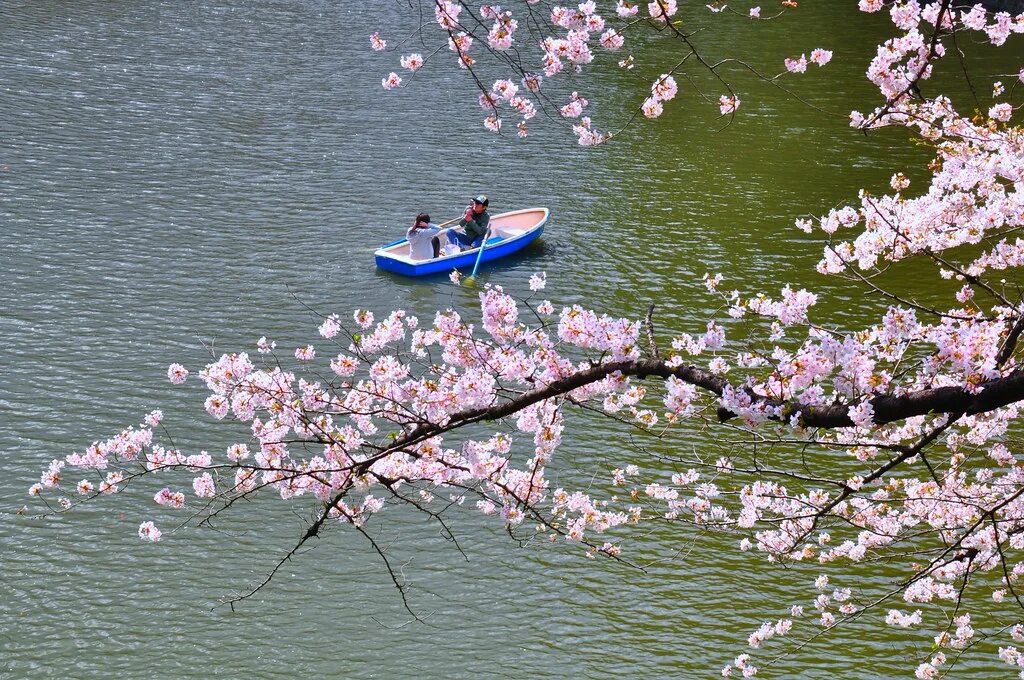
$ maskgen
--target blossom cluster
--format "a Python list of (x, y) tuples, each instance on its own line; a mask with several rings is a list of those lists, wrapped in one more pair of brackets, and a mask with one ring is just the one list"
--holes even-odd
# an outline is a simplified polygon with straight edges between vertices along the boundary
[[(114, 437), (52, 462), (30, 494), (60, 489), (66, 465), (86, 471), (118, 470), (96, 485), (86, 479), (74, 486), (78, 494), (111, 493), (121, 481), (148, 474), (188, 473), (194, 500), (181, 490), (166, 485), (153, 496), (154, 503), (170, 511), (243, 497), (268, 489), (285, 499), (309, 496), (326, 505), (331, 518), (358, 525), (385, 507), (385, 498), (408, 484), (431, 496), (445, 490), (450, 499), (461, 498), (469, 488), (479, 497), (477, 507), (486, 514), (497, 514), (515, 527), (550, 498), (549, 527), (575, 542), (638, 519), (636, 511), (605, 509), (584, 492), (549, 491), (545, 471), (559, 446), (564, 425), (560, 399), (545, 399), (516, 413), (516, 429), (531, 439), (527, 459), (517, 463), (512, 438), (504, 434), (464, 441), (457, 447), (447, 446), (441, 429), (417, 434), (426, 424), (451, 422), (469, 411), (498, 407), (514, 390), (535, 389), (573, 375), (580, 367), (559, 350), (559, 346), (605, 352), (607, 362), (636, 357), (639, 324), (573, 307), (563, 309), (552, 336), (545, 326), (529, 327), (519, 320), (519, 304), (498, 286), (488, 286), (480, 295), (485, 338), (479, 338), (455, 311), (439, 312), (430, 327), (421, 327), (418, 319), (399, 309), (377, 322), (370, 311), (356, 310), (352, 317), (363, 332), (342, 332), (342, 320), (336, 313), (325, 317), (318, 330), (322, 339), (352, 338), (344, 350), (328, 361), (338, 383), (307, 379), (281, 366), (277, 357), (265, 367), (257, 366), (246, 352), (224, 354), (197, 373), (207, 389), (206, 410), (215, 420), (230, 419), (250, 424), (253, 441), (229, 445), (221, 457), (204, 451), (189, 454), (154, 441), (154, 429), (162, 422), (159, 410), (147, 415), (142, 428), (129, 427)], [(308, 344), (294, 350), (297, 366), (318, 361), (317, 347)], [(149, 519), (138, 528), (141, 539), (159, 541), (163, 532)], [(319, 444), (322, 453), (306, 457), (290, 440)], [(577, 389), (573, 398), (584, 400), (602, 394), (602, 385)], [(170, 382), (180, 384), (188, 370), (176, 363), (167, 370)], [(610, 555), (619, 553), (616, 545), (606, 542), (593, 548)], [(546, 275), (536, 274), (530, 284), (537, 291), (544, 287)], [(434, 350), (444, 362), (436, 366), (423, 361)], [(390, 439), (377, 437), (382, 431), (406, 433)], [(261, 337), (259, 349), (274, 347)]]
[[(488, 3), (480, 5), (478, 13), (469, 5), (448, 0), (434, 1), (434, 21), (460, 69), (473, 70), (479, 57), (489, 54), (503, 69), (511, 69), (512, 73), (497, 83), (517, 83), (523, 90), (522, 95), (508, 94), (507, 86), (500, 91), (488, 90), (474, 70), (473, 78), (479, 89), (480, 104), (486, 111), (483, 121), (485, 128), (496, 133), (502, 131), (505, 117), (519, 116), (514, 127), (519, 137), (529, 135), (528, 121), (535, 115), (541, 101), (554, 104), (562, 117), (579, 120), (570, 125), (580, 145), (591, 146), (604, 143), (612, 137), (612, 133), (599, 131), (590, 117), (582, 115), (588, 100), (574, 91), (568, 103), (559, 105), (540, 90), (542, 83), (563, 73), (578, 74), (594, 62), (599, 51), (617, 52), (626, 46), (628, 34), (646, 25), (664, 28), (668, 37), (680, 39), (695, 53), (695, 48), (677, 28), (680, 6), (676, 0), (654, 0), (647, 3), (619, 0), (600, 9), (598, 0), (585, 0), (575, 5), (550, 5), (543, 30), (536, 14), (536, 0), (526, 0), (525, 11)], [(666, 103), (674, 98), (678, 89), (672, 71), (655, 79), (650, 93), (638, 107), (646, 118), (660, 118)], [(739, 96), (729, 88), (729, 93), (720, 97), (719, 107), (723, 115), (734, 115), (740, 104)], [(426, 64), (422, 53), (400, 55), (399, 62), (403, 69), (416, 72)], [(382, 81), (383, 89), (392, 90), (403, 86), (404, 82), (398, 72), (390, 72)], [(822, 66), (832, 58), (832, 52), (819, 48), (810, 53), (810, 62)], [(370, 37), (371, 49), (379, 51), (389, 50), (388, 41), (375, 31)], [(807, 56), (795, 60), (786, 59), (787, 68), (794, 73), (806, 71)], [(635, 58), (630, 54), (619, 61), (619, 67), (634, 69)], [(523, 58), (531, 45), (540, 47), (534, 62)], [(716, 15), (728, 8), (724, 2), (708, 5)], [(760, 19), (760, 7), (752, 7), (747, 16)], [(508, 60), (503, 53), (518, 50), (516, 59)], [(520, 29), (520, 18), (525, 17), (525, 23), (530, 29)], [(797, 7), (796, 2), (783, 2), (784, 8)], [(520, 36), (522, 30), (531, 30), (529, 39)]]

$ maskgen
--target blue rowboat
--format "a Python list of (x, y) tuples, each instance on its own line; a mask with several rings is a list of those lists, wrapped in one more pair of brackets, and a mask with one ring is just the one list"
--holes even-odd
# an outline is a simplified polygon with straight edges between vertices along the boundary
[[(480, 262), (489, 262), (517, 252), (538, 238), (542, 233), (550, 214), (548, 208), (532, 208), (493, 215), (491, 219), (489, 237), (484, 247)], [(383, 246), (375, 252), (376, 266), (382, 269), (406, 276), (422, 276), (437, 273), (449, 273), (454, 269), (459, 269), (467, 274), (476, 263), (479, 247), (450, 255), (424, 260), (414, 260), (410, 258), (410, 251), (407, 239), (403, 238)], [(442, 230), (442, 244), (446, 240), (443, 234), (448, 230)]]

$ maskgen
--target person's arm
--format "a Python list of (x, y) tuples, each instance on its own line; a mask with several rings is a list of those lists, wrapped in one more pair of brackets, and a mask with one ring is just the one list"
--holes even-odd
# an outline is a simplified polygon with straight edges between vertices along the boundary
[(489, 215), (487, 212), (480, 214), (473, 213), (472, 219), (465, 217), (460, 221), (460, 225), (464, 227), (466, 234), (474, 238), (482, 237), (486, 233), (489, 222)]

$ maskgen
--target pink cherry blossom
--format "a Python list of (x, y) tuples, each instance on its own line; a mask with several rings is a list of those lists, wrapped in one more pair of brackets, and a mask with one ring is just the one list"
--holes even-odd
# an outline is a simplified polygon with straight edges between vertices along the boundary
[(659, 101), (668, 101), (674, 98), (678, 92), (678, 88), (675, 80), (670, 74), (663, 74), (655, 82), (652, 86), (651, 90), (653, 98)]
[(353, 319), (360, 328), (367, 329), (373, 325), (375, 318), (373, 313), (367, 310), (355, 310), (353, 313)]
[(667, 21), (677, 13), (678, 9), (676, 0), (654, 0), (648, 3), (648, 14), (654, 20), (663, 22)]
[(211, 498), (215, 496), (216, 492), (214, 482), (212, 477), (209, 472), (204, 472), (193, 480), (193, 488), (197, 497), (204, 498)]
[(152, 542), (156, 542), (161, 539), (162, 533), (154, 524), (151, 520), (141, 523), (138, 529), (138, 534), (141, 539)]
[(641, 107), (644, 114), (647, 118), (657, 118), (663, 113), (663, 107), (660, 101), (653, 97), (648, 97), (643, 103), (642, 107)]
[(417, 53), (413, 53), (406, 56), (402, 56), (400, 59), (400, 64), (402, 67), (414, 72), (422, 68), (425, 62), (421, 54)]
[(628, 0), (617, 0), (616, 5), (616, 12), (620, 18), (626, 19), (635, 16), (639, 9), (639, 5), (635, 2)]
[(535, 73), (526, 73), (522, 79), (521, 84), (527, 90), (534, 93), (539, 92), (543, 81), (543, 76)]
[(154, 500), (157, 504), (173, 508), (180, 508), (184, 507), (185, 499), (184, 493), (172, 491), (165, 487), (154, 496)]
[(510, 101), (515, 98), (519, 88), (511, 80), (505, 79), (501, 79), (494, 82), (491, 88), (492, 92), (503, 100), (506, 101)]
[(890, 180), (890, 185), (893, 190), (900, 191), (907, 189), (910, 185), (910, 181), (906, 176), (901, 173), (895, 173)]
[(816, 64), (820, 67), (828, 63), (832, 58), (834, 52), (820, 48), (817, 48), (811, 51), (809, 61)]
[(230, 406), (230, 402), (225, 397), (215, 394), (210, 396), (206, 399), (205, 406), (206, 410), (215, 418), (219, 420), (223, 419), (228, 413)]
[(989, 109), (988, 114), (992, 119), (1003, 122), (1008, 122), (1012, 116), (1013, 108), (1009, 103), (999, 103)]
[(157, 427), (161, 422), (163, 418), (163, 414), (161, 410), (155, 409), (146, 415), (144, 419), (145, 424), (151, 427)]
[(503, 16), (497, 20), (489, 32), (487, 38), (488, 45), (493, 49), (499, 51), (509, 50), (513, 46), (515, 32), (518, 27), (518, 22), (510, 18), (510, 16)]
[(807, 60), (805, 55), (802, 55), (797, 59), (787, 58), (784, 61), (786, 70), (792, 73), (802, 73), (806, 71), (807, 65)]
[(355, 358), (342, 353), (332, 360), (330, 366), (334, 373), (342, 377), (349, 377), (354, 375), (359, 366), (359, 361)]
[(729, 115), (735, 112), (739, 108), (741, 101), (736, 95), (722, 95), (719, 99), (719, 103), (720, 113), (723, 115)]
[(574, 100), (560, 108), (559, 112), (563, 117), (572, 118), (577, 118), (583, 113), (583, 106), (579, 100)]
[(182, 364), (172, 363), (168, 368), (167, 374), (169, 379), (172, 384), (180, 384), (186, 381), (189, 372)]
[(435, 18), (438, 24), (442, 29), (451, 30), (457, 28), (460, 15), (462, 11), (462, 7), (459, 3), (448, 0), (439, 0), (435, 5)]
[(335, 337), (341, 329), (338, 314), (332, 314), (320, 325), (319, 330), (321, 337), (328, 339)]
[(614, 51), (622, 48), (625, 41), (624, 37), (613, 28), (610, 28), (600, 35), (599, 41), (600, 45), (607, 50)]

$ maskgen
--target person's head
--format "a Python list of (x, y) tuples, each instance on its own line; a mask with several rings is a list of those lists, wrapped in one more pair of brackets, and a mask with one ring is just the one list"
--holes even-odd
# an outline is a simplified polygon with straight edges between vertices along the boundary
[(477, 196), (473, 200), (473, 209), (475, 213), (479, 214), (487, 210), (488, 205), (489, 201), (487, 196), (482, 194)]
[(421, 213), (416, 216), (414, 223), (414, 228), (426, 228), (430, 222), (430, 218), (429, 214), (425, 213)]

